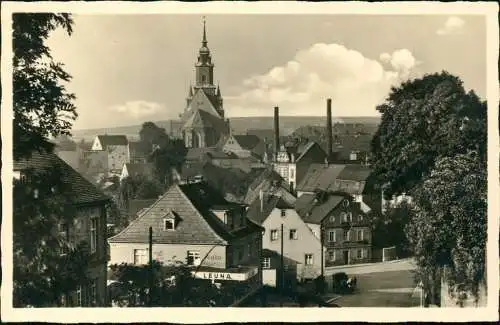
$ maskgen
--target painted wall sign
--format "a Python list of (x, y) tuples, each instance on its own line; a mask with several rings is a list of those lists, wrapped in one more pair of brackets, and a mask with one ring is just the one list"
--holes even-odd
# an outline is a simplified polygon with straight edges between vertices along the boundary
[(245, 281), (256, 275), (258, 272), (257, 268), (253, 268), (246, 271), (248, 272), (242, 273), (216, 272), (205, 272), (197, 271), (199, 272), (192, 271), (192, 274), (197, 278), (202, 279), (222, 281)]

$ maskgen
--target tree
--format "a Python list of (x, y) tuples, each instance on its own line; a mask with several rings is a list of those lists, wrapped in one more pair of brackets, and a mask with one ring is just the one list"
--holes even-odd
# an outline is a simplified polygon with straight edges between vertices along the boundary
[(85, 273), (88, 257), (88, 249), (85, 242), (75, 247), (70, 244), (67, 226), (71, 224), (75, 213), (74, 207), (69, 203), (72, 199), (66, 185), (60, 181), (61, 172), (58, 167), (41, 170), (26, 170), (24, 180), (14, 180), (13, 189), (13, 212), (14, 290), (14, 303), (16, 307), (30, 306), (42, 307), (60, 305), (62, 297), (75, 289), (79, 285), (85, 284), (88, 279)]
[(155, 171), (156, 177), (163, 185), (165, 189), (173, 183), (173, 175), (172, 173), (173, 169), (180, 170), (187, 154), (187, 150), (182, 139), (169, 139), (164, 145), (159, 147), (150, 154), (149, 161), (153, 163)]
[(142, 148), (146, 154), (151, 152), (154, 146), (164, 147), (168, 144), (169, 138), (164, 128), (161, 128), (152, 122), (144, 122), (139, 133), (140, 138), (140, 142), (142, 146)]
[(398, 87), (393, 87), (385, 103), (376, 108), (382, 115), (381, 123), (372, 140), (371, 147), (371, 164), (379, 184), (385, 185), (384, 192), (387, 198), (404, 192), (408, 193), (428, 175), (434, 166), (437, 156), (451, 156), (465, 153), (469, 150), (478, 150), (482, 161), (486, 161), (486, 141), (487, 131), (486, 118), (487, 114), (486, 103), (480, 100), (473, 91), (466, 92), (460, 79), (446, 72), (428, 74), (422, 78), (404, 82)]
[(29, 156), (33, 150), (53, 150), (53, 145), (48, 142), (48, 138), (60, 135), (70, 135), (72, 121), (76, 119), (77, 115), (73, 102), (75, 95), (67, 92), (64, 84), (70, 80), (71, 76), (63, 70), (63, 65), (54, 61), (45, 42), (52, 31), (59, 27), (65, 29), (71, 36), (73, 21), (69, 14), (38, 13), (18, 13), (13, 15), (13, 108), (14, 114), (13, 133), (14, 159), (21, 157)]
[(428, 178), (415, 189), (414, 196), (416, 207), (415, 214), (411, 217), (407, 230), (407, 235), (415, 256), (419, 270), (425, 285), (431, 286), (441, 281), (441, 268), (446, 267), (449, 271), (446, 278), (450, 288), (450, 294), (456, 298), (459, 304), (468, 296), (473, 296), (477, 301), (479, 286), (485, 282), (486, 258), (485, 248), (487, 235), (487, 178), (486, 165), (481, 157), (475, 152), (471, 151), (465, 154), (461, 154), (451, 157), (441, 157), (437, 159), (436, 164)]

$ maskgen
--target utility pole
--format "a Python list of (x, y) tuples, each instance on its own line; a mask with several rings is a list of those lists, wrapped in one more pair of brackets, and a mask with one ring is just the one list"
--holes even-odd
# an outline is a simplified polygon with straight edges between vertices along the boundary
[(324, 233), (324, 226), (322, 222), (320, 225), (320, 234), (321, 256), (321, 272), (322, 286), (324, 282), (324, 246), (323, 239), (324, 241), (324, 236), (323, 231)]
[(285, 282), (284, 275), (284, 247), (283, 228), (283, 224), (281, 224), (281, 269), (281, 278), (280, 285), (281, 289), (280, 302), (280, 306), (283, 307), (283, 303), (284, 287)]
[(153, 231), (152, 227), (149, 227), (149, 267), (150, 271), (149, 274), (150, 278), (149, 295), (149, 305), (152, 306), (153, 295), (152, 293), (154, 285), (153, 266), (153, 257), (152, 248), (153, 242), (152, 237)]

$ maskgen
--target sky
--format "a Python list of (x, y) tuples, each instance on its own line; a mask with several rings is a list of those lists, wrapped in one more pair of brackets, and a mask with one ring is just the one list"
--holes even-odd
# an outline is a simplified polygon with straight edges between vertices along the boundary
[[(221, 14), (206, 16), (208, 46), (215, 64), (214, 78), (220, 85), (227, 117), (255, 116), (273, 116), (273, 106), (280, 106), (280, 115), (325, 116), (326, 98), (332, 98), (333, 116), (377, 116), (376, 106), (384, 101), (392, 87), (407, 79), (445, 70), (462, 78), (466, 89), (473, 89), (481, 98), (486, 99), (486, 28), (484, 16), (408, 15), (264, 15)], [(194, 66), (201, 43), (203, 24), (203, 16), (196, 14), (157, 14), (153, 15), (74, 15), (74, 32), (70, 37), (62, 30), (53, 31), (47, 43), (55, 60), (64, 63), (66, 70), (74, 77), (66, 88), (77, 95), (76, 104), (79, 116), (73, 129), (84, 129), (133, 125), (148, 121), (175, 119), (184, 109), (190, 83), (194, 81)]]

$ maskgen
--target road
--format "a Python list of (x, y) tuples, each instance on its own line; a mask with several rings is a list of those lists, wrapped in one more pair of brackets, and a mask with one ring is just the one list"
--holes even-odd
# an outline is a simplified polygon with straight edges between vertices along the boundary
[(329, 275), (339, 272), (346, 272), (349, 276), (356, 275), (358, 289), (356, 293), (337, 297), (332, 296), (331, 301), (342, 307), (418, 307), (420, 303), (419, 298), (419, 291), (415, 290), (414, 278), (412, 271), (416, 268), (412, 259), (401, 260), (388, 262), (348, 266), (344, 266), (329, 268), (326, 272), (326, 278), (328, 282), (331, 278)]
[(344, 272), (349, 275), (371, 273), (383, 272), (400, 271), (407, 271), (414, 270), (416, 267), (413, 259), (402, 259), (398, 260), (386, 262), (363, 264), (357, 264), (344, 266), (330, 267), (325, 270), (325, 275), (329, 275), (340, 272)]

